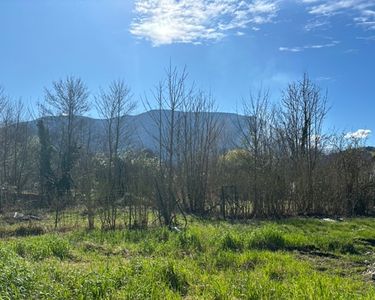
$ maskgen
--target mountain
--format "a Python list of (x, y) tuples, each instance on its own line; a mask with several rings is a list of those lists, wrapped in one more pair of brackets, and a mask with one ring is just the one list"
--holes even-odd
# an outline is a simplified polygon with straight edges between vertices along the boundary
[[(159, 130), (155, 121), (159, 116), (159, 110), (152, 110), (136, 115), (127, 115), (123, 117), (124, 131), (127, 135), (121, 139), (123, 142), (121, 146), (123, 148), (130, 145), (136, 149), (148, 149), (155, 152), (158, 148), (154, 138), (158, 135)], [(220, 131), (219, 148), (221, 150), (232, 149), (241, 142), (240, 126), (244, 125), (247, 117), (234, 113), (212, 112), (203, 112), (200, 114), (209, 114), (217, 123)], [(79, 117), (77, 124), (80, 134), (91, 136), (91, 141), (94, 151), (100, 151), (104, 149), (105, 129), (107, 120), (87, 117)], [(62, 116), (56, 116), (52, 117), (43, 117), (43, 121), (49, 129), (52, 139), (58, 137), (61, 130), (63, 130), (66, 117)], [(37, 135), (37, 120), (32, 120), (28, 124), (32, 134)], [(162, 110), (162, 123), (165, 123), (170, 117), (171, 112), (167, 110)], [(183, 112), (176, 112), (176, 118), (182, 117)]]

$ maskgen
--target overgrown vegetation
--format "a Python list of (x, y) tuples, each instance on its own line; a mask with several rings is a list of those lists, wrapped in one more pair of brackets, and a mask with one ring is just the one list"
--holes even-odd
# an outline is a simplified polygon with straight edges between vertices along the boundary
[[(51, 88), (46, 88), (37, 120), (28, 122), (22, 102), (15, 102), (0, 88), (0, 238), (0, 297), (6, 299), (266, 299), (330, 299), (375, 298), (374, 288), (370, 281), (370, 274), (375, 274), (373, 219), (356, 219), (339, 222), (340, 217), (368, 216), (374, 213), (375, 185), (373, 148), (365, 148), (365, 135), (333, 134), (322, 131), (327, 110), (325, 93), (305, 74), (301, 80), (288, 84), (279, 102), (271, 106), (269, 92), (261, 90), (244, 100), (243, 114), (231, 119), (236, 128), (237, 139), (225, 132), (225, 125), (215, 112), (215, 103), (212, 95), (189, 84), (187, 71), (170, 66), (165, 77), (143, 101), (151, 127), (157, 129), (149, 136), (150, 150), (135, 144), (130, 114), (136, 106), (130, 88), (122, 81), (115, 81), (95, 95), (90, 93), (81, 78), (69, 77), (53, 82)], [(84, 116), (93, 105), (102, 120), (92, 120)], [(296, 216), (331, 217), (336, 219), (282, 219)], [(269, 217), (275, 221), (258, 221)]]
[[(326, 221), (319, 219), (289, 219), (281, 221), (256, 221), (246, 224), (232, 224), (222, 221), (201, 221), (189, 218), (190, 227), (184, 232), (175, 232), (159, 227), (146, 229), (105, 231), (98, 229), (87, 231), (83, 222), (74, 230), (63, 233), (51, 232), (39, 236), (9, 237), (0, 241), (0, 294), (3, 299), (196, 299), (354, 299), (375, 299), (375, 288), (370, 275), (375, 268), (374, 219), (350, 219), (342, 221)], [(53, 221), (53, 217), (40, 226), (50, 228), (47, 223)]]
[[(177, 214), (184, 216), (191, 214), (207, 218), (242, 219), (298, 216), (346, 216), (369, 215), (374, 213), (375, 184), (373, 151), (365, 147), (366, 134), (359, 136), (351, 134), (331, 134), (322, 129), (327, 112), (326, 95), (305, 73), (302, 79), (287, 85), (278, 104), (270, 105), (270, 97), (267, 91), (261, 90), (244, 99), (243, 115), (230, 121), (236, 126), (237, 139), (225, 132), (225, 124), (216, 116), (213, 96), (189, 84), (187, 71), (170, 66), (164, 79), (154, 89), (151, 97), (145, 97), (142, 102), (148, 111), (149, 125), (157, 129), (149, 136), (150, 150), (135, 145), (129, 114), (136, 108), (131, 89), (122, 81), (115, 81), (97, 94), (90, 94), (81, 78), (70, 77), (53, 82), (52, 87), (45, 89), (45, 101), (40, 104), (40, 117), (34, 122), (26, 122), (25, 110), (21, 103), (16, 103), (0, 88), (0, 210), (4, 213), (19, 211), (27, 213), (43, 208), (54, 212), (56, 229), (60, 225), (65, 210), (79, 207), (84, 208), (89, 230), (99, 221), (103, 230), (121, 228), (145, 228), (151, 224), (149, 211), (153, 211), (159, 224), (171, 227), (186, 225), (186, 217), (183, 224), (177, 224)], [(99, 127), (84, 117), (90, 107), (95, 107), (98, 115), (103, 118)], [(263, 232), (264, 239), (274, 239), (276, 249), (284, 242)], [(234, 238), (228, 235), (226, 242), (228, 247), (238, 247)], [(252, 246), (262, 248), (261, 241)]]

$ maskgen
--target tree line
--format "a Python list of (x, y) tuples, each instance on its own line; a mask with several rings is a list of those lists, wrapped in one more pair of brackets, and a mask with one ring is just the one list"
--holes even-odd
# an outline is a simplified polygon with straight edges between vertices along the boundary
[[(132, 129), (125, 116), (133, 112), (137, 104), (128, 85), (122, 80), (113, 81), (108, 87), (93, 96), (81, 78), (69, 77), (56, 81), (44, 90), (44, 100), (38, 106), (36, 134), (28, 121), (31, 117), (21, 101), (16, 101), (0, 88), (0, 210), (4, 212), (18, 205), (28, 209), (43, 208), (53, 212), (56, 228), (60, 221), (62, 212), (73, 207), (84, 207), (89, 229), (94, 227), (97, 221), (102, 228), (115, 229), (121, 223), (130, 228), (146, 227), (150, 222), (150, 216), (154, 215), (159, 224), (174, 227), (189, 214), (230, 219), (269, 218), (300, 215), (349, 216), (371, 214), (374, 207), (374, 154), (362, 139), (340, 133), (325, 133), (323, 127), (328, 111), (326, 94), (305, 73), (300, 80), (288, 84), (277, 103), (271, 103), (268, 91), (260, 89), (243, 100), (242, 118), (234, 121), (241, 140), (227, 149), (221, 147), (222, 141), (230, 139), (223, 130), (224, 124), (212, 113), (216, 111), (215, 100), (211, 93), (199, 89), (189, 83), (187, 70), (170, 67), (166, 70), (165, 78), (158, 83), (150, 95), (142, 99), (143, 107), (150, 112), (156, 133), (151, 136), (156, 150), (133, 148), (131, 140)], [(83, 116), (93, 107), (104, 122), (103, 135), (98, 139), (94, 133), (95, 129)]]

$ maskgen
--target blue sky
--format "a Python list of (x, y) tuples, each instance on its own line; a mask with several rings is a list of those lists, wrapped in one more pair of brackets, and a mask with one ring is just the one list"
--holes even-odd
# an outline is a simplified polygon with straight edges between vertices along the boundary
[[(262, 86), (270, 89), (273, 101), (278, 101), (282, 89), (291, 81), (301, 78), (303, 72), (308, 72), (311, 78), (324, 89), (328, 89), (328, 98), (331, 108), (327, 120), (327, 127), (347, 131), (362, 129), (375, 130), (375, 0), (194, 0), (146, 0), (142, 1), (108, 0), (0, 0), (0, 83), (10, 95), (16, 98), (20, 97), (31, 106), (43, 97), (43, 87), (49, 87), (52, 81), (70, 75), (79, 76), (85, 81), (93, 94), (97, 93), (99, 86), (106, 86), (111, 80), (121, 78), (129, 84), (136, 100), (148, 92), (162, 78), (169, 61), (180, 67), (186, 65), (191, 79), (201, 88), (211, 90), (216, 99), (219, 111), (234, 112), (240, 109), (241, 99), (247, 95), (250, 89), (255, 90)], [(142, 112), (143, 106), (139, 105), (137, 112)], [(370, 142), (375, 145), (375, 139), (371, 137)]]

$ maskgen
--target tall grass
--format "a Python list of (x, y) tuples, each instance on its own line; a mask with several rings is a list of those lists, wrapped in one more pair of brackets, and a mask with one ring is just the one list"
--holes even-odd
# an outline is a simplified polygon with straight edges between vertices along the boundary
[(302, 219), (293, 219), (276, 222), (259, 222), (252, 224), (230, 224), (222, 222), (192, 221), (185, 232), (172, 232), (165, 228), (155, 228), (147, 230), (90, 231), (80, 230), (62, 234), (50, 233), (38, 236), (14, 237), (0, 240), (0, 299), (231, 299), (375, 299), (375, 288), (368, 280), (365, 261), (373, 262), (374, 245), (365, 242), (374, 238), (375, 219), (357, 219), (339, 223), (325, 223), (318, 220)]

